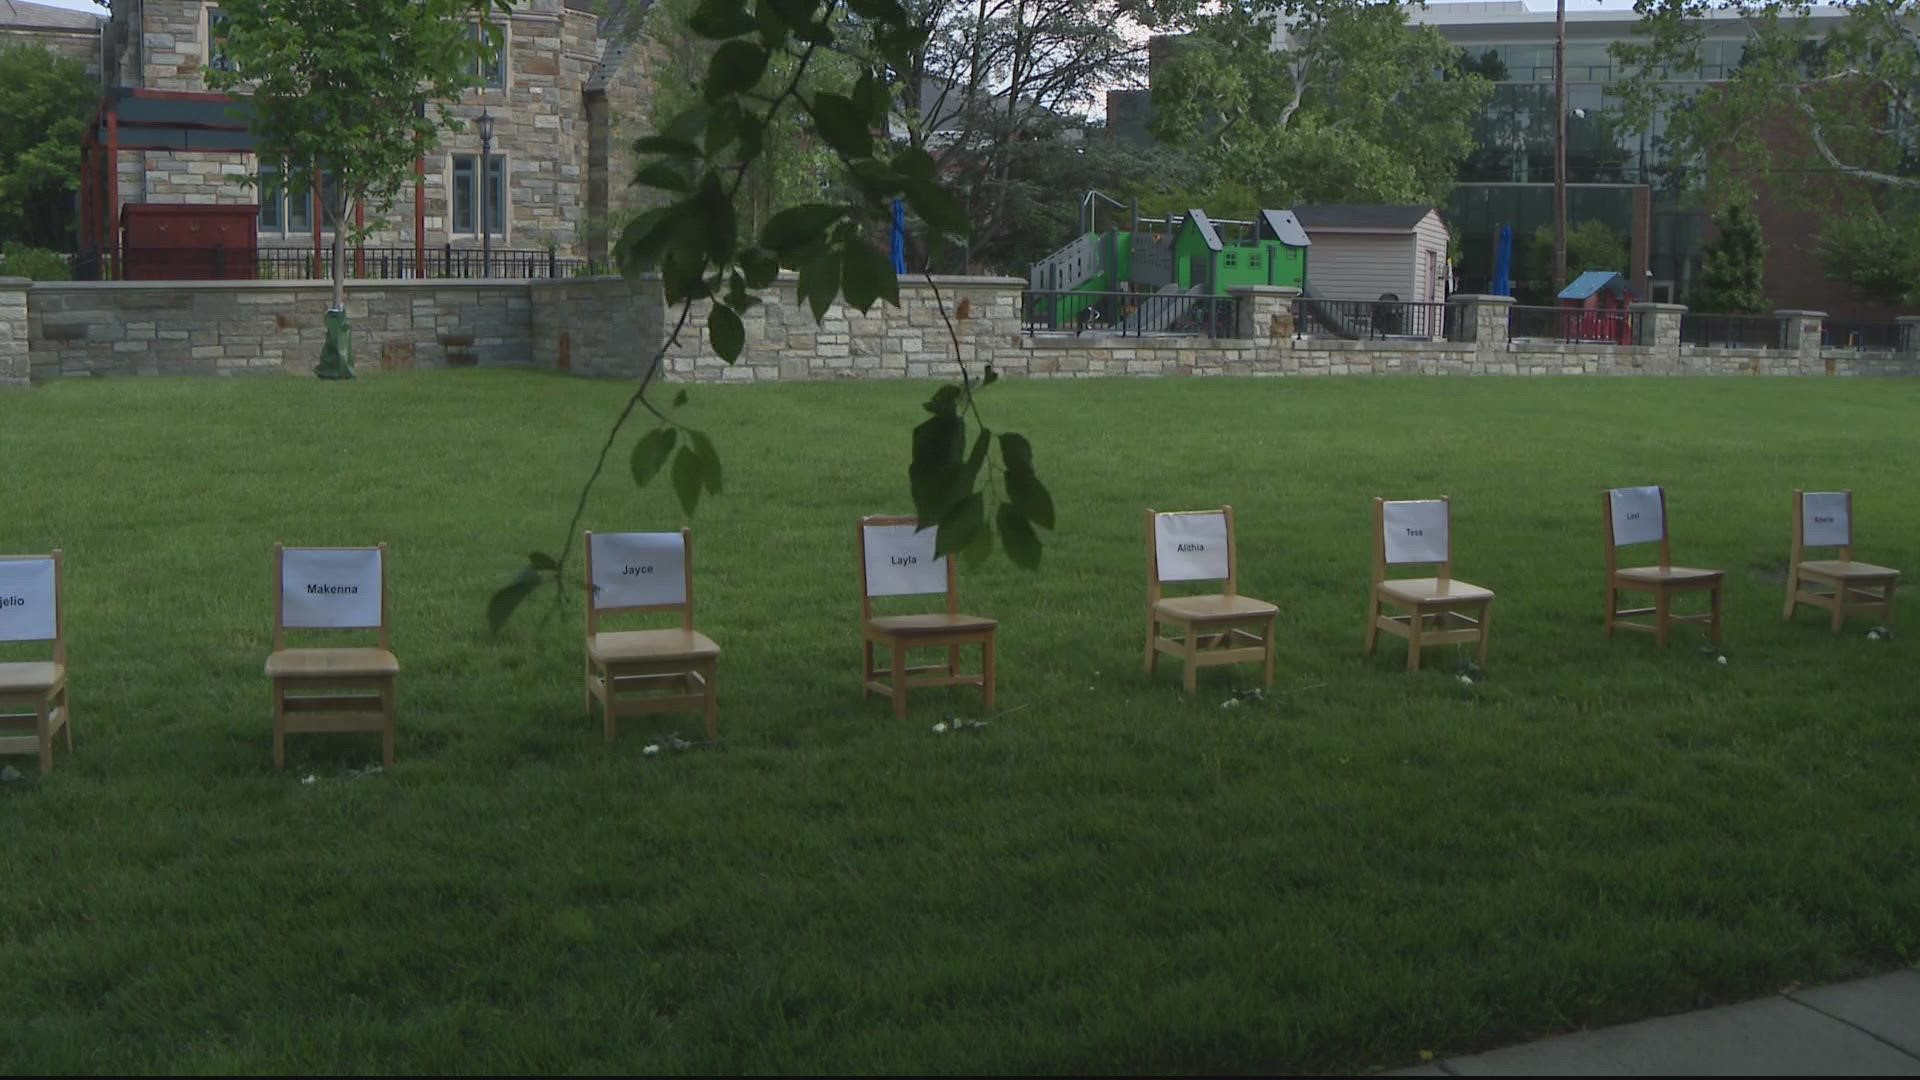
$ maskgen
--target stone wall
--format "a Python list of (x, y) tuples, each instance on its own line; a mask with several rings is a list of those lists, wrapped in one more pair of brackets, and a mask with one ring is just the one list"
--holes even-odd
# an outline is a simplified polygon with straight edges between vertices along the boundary
[[(309, 373), (324, 340), (323, 313), (330, 301), (330, 286), (321, 282), (80, 283), (36, 283), (26, 294), (25, 329), (31, 344), (31, 378), (37, 382), (72, 376)], [(356, 367), (364, 373), (398, 369), (524, 364), (531, 358), (532, 301), (526, 283), (383, 282), (347, 285), (347, 310), (353, 325)], [(0, 285), (0, 325), (6, 321), (4, 285)]]
[(28, 290), (33, 283), (27, 278), (0, 277), (0, 389), (27, 386), (30, 378), (30, 353), (31, 343), (28, 312)]
[(83, 64), (90, 79), (99, 79), (101, 65), (100, 39), (98, 30), (79, 30), (56, 27), (15, 25), (0, 27), (0, 48), (16, 45), (29, 45), (44, 49), (60, 57)]
[(664, 333), (661, 291), (650, 282), (630, 283), (616, 277), (530, 283), (532, 363), (539, 367), (585, 375), (637, 378), (655, 358)]

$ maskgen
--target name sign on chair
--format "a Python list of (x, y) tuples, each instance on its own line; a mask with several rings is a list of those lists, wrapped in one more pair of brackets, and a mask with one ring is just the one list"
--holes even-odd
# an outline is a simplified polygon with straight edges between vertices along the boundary
[(935, 529), (917, 530), (913, 524), (864, 526), (867, 594), (874, 597), (944, 593), (947, 588), (947, 568), (945, 558), (935, 556)]
[(1448, 561), (1448, 506), (1442, 500), (1387, 501), (1383, 507), (1383, 523), (1386, 561), (1390, 564), (1441, 563)]
[(1228, 541), (1225, 514), (1218, 512), (1190, 514), (1160, 514), (1155, 517), (1156, 558), (1160, 581), (1220, 580), (1228, 577)]
[(686, 598), (684, 539), (679, 532), (667, 533), (642, 533), (594, 534), (591, 538), (595, 608), (604, 609), (683, 604)]
[(1810, 547), (1851, 547), (1849, 500), (1846, 492), (1806, 492), (1803, 496), (1803, 543)]
[(1661, 490), (1658, 486), (1614, 489), (1610, 493), (1614, 541), (1617, 547), (1660, 540), (1664, 534)]
[(53, 559), (21, 559), (17, 560), (0, 560), (0, 641), (46, 641), (56, 638), (55, 573)]
[(380, 551), (376, 549), (284, 549), (282, 569), (282, 625), (291, 628), (321, 628), (342, 629), (377, 628), (382, 624)]

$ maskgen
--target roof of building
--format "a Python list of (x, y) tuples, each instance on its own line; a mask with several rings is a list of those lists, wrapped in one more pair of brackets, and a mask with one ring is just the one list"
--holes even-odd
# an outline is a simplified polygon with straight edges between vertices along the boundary
[(1261, 221), (1273, 238), (1290, 247), (1307, 247), (1311, 245), (1311, 241), (1297, 218), (1292, 212), (1284, 210), (1262, 210)]
[(1292, 209), (1294, 216), (1310, 233), (1316, 229), (1325, 231), (1354, 230), (1412, 232), (1427, 215), (1436, 212), (1433, 207), (1425, 205), (1328, 204), (1313, 206), (1297, 206)]
[(83, 31), (94, 32), (105, 19), (105, 13), (96, 13), (16, 0), (0, 0), (0, 26), (17, 29), (22, 28)]
[(1605, 271), (1585, 271), (1570, 283), (1557, 295), (1560, 300), (1584, 300), (1603, 290), (1619, 295), (1630, 294), (1631, 290), (1626, 278), (1617, 272)]
[(1215, 228), (1205, 213), (1197, 207), (1187, 212), (1186, 221), (1198, 231), (1210, 250), (1215, 251), (1223, 251), (1223, 244)]

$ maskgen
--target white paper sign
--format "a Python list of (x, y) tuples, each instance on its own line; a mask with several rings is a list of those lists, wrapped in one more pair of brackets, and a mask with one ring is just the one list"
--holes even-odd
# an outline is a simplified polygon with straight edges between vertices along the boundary
[(945, 593), (947, 588), (947, 569), (945, 557), (935, 557), (935, 528), (918, 531), (912, 524), (864, 526), (867, 593), (872, 597)]
[(1663, 513), (1661, 490), (1658, 486), (1614, 489), (1609, 493), (1615, 546), (1624, 546), (1660, 540), (1664, 534)]
[(1448, 505), (1440, 500), (1386, 502), (1383, 507), (1386, 561), (1390, 564), (1425, 563), (1444, 563), (1449, 558), (1449, 536)]
[(682, 604), (686, 598), (684, 540), (680, 532), (597, 534), (591, 536), (595, 608), (603, 609)]
[(1851, 545), (1849, 498), (1845, 492), (1805, 492), (1802, 501), (1803, 525), (1803, 541), (1806, 546), (1819, 547), (1845, 547)]
[(283, 553), (282, 592), (282, 625), (291, 628), (377, 628), (381, 623), (381, 553), (376, 549), (286, 549)]
[(0, 561), (0, 641), (51, 641), (56, 635), (55, 568), (51, 557)]
[(1228, 542), (1226, 518), (1224, 512), (1159, 514), (1155, 516), (1155, 537), (1159, 579), (1163, 581), (1221, 580), (1228, 576)]

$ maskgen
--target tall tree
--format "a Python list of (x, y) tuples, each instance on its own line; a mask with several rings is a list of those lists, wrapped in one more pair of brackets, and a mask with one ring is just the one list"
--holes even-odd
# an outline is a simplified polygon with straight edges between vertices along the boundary
[(7, 119), (0, 127), (0, 243), (13, 242), (69, 251), (74, 227), (73, 194), (78, 188), (81, 146), (88, 121), (98, 101), (99, 89), (80, 63), (55, 56), (37, 45), (0, 45), (0, 116)]
[(1704, 251), (1701, 276), (1688, 298), (1689, 306), (1698, 311), (1746, 314), (1762, 314), (1770, 309), (1763, 285), (1765, 245), (1759, 219), (1743, 205), (1736, 203), (1727, 207), (1716, 219), (1717, 235)]
[[(1644, 127), (1664, 118), (1665, 138), (1675, 156), (1691, 170), (1693, 191), (1713, 208), (1748, 203), (1762, 181), (1770, 181), (1826, 210), (1828, 224), (1821, 237), (1828, 275), (1886, 299), (1899, 299), (1920, 290), (1920, 261), (1889, 258), (1880, 245), (1920, 242), (1920, 159), (1913, 142), (1920, 116), (1920, 0), (1837, 0), (1824, 11), (1839, 13), (1837, 23), (1814, 23), (1814, 7), (1798, 0), (1637, 0), (1639, 39), (1613, 48), (1633, 76), (1617, 86), (1627, 120)], [(1686, 80), (1695, 76), (1721, 80), (1696, 95)]]
[[(232, 62), (225, 70), (208, 69), (206, 76), (211, 87), (252, 93), (252, 129), (263, 163), (277, 163), (290, 196), (305, 197), (323, 171), (332, 181), (322, 185), (322, 211), (333, 232), (333, 309), (344, 309), (345, 247), (350, 229), (348, 209), (358, 204), (386, 212), (401, 186), (412, 181), (414, 160), (437, 149), (439, 128), (460, 126), (444, 106), (477, 82), (478, 61), (498, 55), (500, 28), (485, 21), (490, 13), (508, 14), (509, 0), (222, 0), (225, 39), (220, 48)], [(488, 32), (476, 37), (471, 28), (480, 19)], [(428, 114), (431, 106), (439, 111), (438, 123)]]
[(1451, 188), (1461, 161), (1473, 149), (1472, 118), (1492, 90), (1487, 77), (1464, 66), (1462, 54), (1429, 27), (1411, 27), (1406, 4), (1371, 0), (1227, 0), (1216, 12), (1200, 17), (1196, 32), (1181, 41), (1153, 80), (1154, 129), (1161, 138), (1209, 161), (1218, 176), (1253, 186), (1266, 206), (1318, 201), (1440, 202)]

